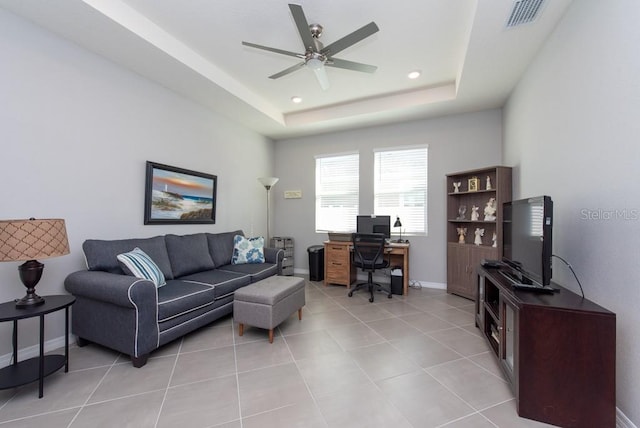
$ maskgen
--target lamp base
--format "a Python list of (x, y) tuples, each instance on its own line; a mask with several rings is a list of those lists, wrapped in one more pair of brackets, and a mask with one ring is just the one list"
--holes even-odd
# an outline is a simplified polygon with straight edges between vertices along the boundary
[(26, 308), (40, 305), (45, 303), (45, 299), (35, 294), (35, 288), (42, 275), (44, 265), (36, 260), (29, 260), (18, 267), (20, 278), (27, 290), (26, 295), (21, 299), (16, 299), (16, 308)]
[(38, 295), (34, 293), (25, 295), (22, 299), (15, 299), (16, 304), (16, 308), (25, 308), (37, 306), (45, 303), (45, 299)]

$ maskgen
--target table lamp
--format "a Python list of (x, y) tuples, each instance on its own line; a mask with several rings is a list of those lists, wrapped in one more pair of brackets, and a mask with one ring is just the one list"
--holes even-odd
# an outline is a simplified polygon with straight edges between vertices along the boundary
[(404, 242), (402, 239), (402, 224), (399, 218), (399, 216), (397, 216), (396, 220), (393, 226), (395, 228), (400, 228), (400, 237), (396, 242), (400, 243)]
[(27, 220), (0, 220), (0, 261), (26, 261), (18, 267), (20, 279), (27, 289), (26, 295), (22, 298), (16, 300), (16, 308), (22, 308), (32, 307), (43, 304), (46, 300), (35, 293), (35, 288), (42, 275), (44, 265), (36, 260), (69, 254), (69, 247), (64, 219), (37, 219), (31, 218)]

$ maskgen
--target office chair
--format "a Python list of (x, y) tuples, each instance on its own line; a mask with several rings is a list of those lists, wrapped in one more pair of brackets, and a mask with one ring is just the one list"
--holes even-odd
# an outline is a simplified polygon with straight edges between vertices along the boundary
[(347, 295), (352, 298), (353, 293), (359, 289), (367, 287), (370, 294), (369, 302), (374, 302), (374, 285), (377, 291), (383, 291), (388, 294), (388, 298), (392, 298), (392, 294), (390, 288), (377, 283), (374, 283), (372, 277), (375, 270), (389, 267), (389, 261), (384, 259), (385, 245), (385, 235), (380, 233), (366, 234), (354, 233), (352, 239), (354, 254), (354, 259), (353, 264), (361, 269), (368, 274), (368, 282), (357, 284)]

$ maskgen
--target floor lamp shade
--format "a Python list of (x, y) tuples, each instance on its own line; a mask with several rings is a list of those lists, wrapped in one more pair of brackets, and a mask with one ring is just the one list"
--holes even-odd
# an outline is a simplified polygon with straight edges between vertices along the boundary
[(267, 190), (268, 190), (279, 181), (279, 178), (273, 177), (261, 177), (257, 179), (263, 184)]
[(270, 230), (269, 232), (270, 224), (269, 214), (270, 206), (270, 191), (271, 187), (275, 185), (279, 180), (279, 178), (273, 177), (261, 177), (257, 179), (264, 186), (267, 192), (267, 228), (266, 245), (270, 245)]
[(31, 219), (25, 220), (0, 220), (0, 261), (4, 262), (17, 261), (26, 261), (18, 267), (21, 280), (27, 289), (27, 293), (22, 299), (16, 300), (16, 307), (27, 307), (44, 303), (44, 299), (35, 293), (35, 288), (42, 275), (44, 265), (36, 260), (60, 256), (69, 254), (69, 246), (64, 219)]

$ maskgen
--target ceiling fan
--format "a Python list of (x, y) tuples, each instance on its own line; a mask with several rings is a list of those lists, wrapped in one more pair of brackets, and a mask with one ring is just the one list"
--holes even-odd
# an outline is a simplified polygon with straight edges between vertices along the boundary
[(335, 58), (334, 55), (379, 31), (374, 21), (334, 42), (325, 47), (318, 39), (322, 33), (323, 27), (319, 24), (308, 24), (301, 5), (288, 4), (305, 49), (304, 53), (297, 53), (243, 41), (243, 45), (299, 58), (304, 61), (270, 76), (271, 79), (277, 79), (300, 69), (305, 66), (313, 70), (322, 89), (326, 91), (329, 87), (329, 82), (325, 68), (326, 66), (363, 72), (372, 73), (376, 70), (376, 66)]

